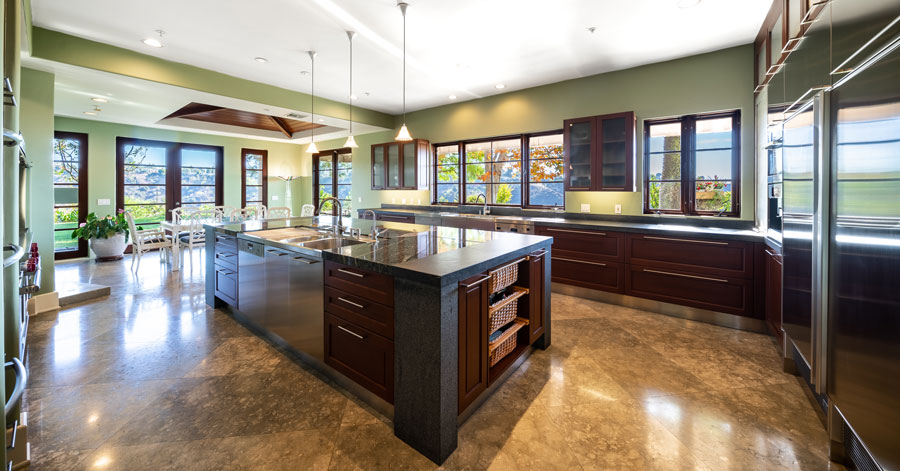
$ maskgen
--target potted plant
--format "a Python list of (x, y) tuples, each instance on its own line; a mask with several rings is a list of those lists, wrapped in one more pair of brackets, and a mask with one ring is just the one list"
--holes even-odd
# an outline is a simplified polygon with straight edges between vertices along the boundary
[(92, 211), (86, 218), (86, 222), (81, 223), (72, 233), (72, 239), (80, 238), (88, 241), (90, 248), (94, 253), (98, 261), (114, 260), (122, 258), (125, 250), (129, 234), (128, 225), (124, 215), (124, 211), (119, 210), (115, 217), (108, 215), (103, 218), (98, 218)]

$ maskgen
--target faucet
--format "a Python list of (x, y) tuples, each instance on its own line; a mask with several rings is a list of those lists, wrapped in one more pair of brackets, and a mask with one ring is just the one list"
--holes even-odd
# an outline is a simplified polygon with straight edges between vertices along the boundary
[(486, 198), (485, 194), (482, 193), (477, 195), (475, 200), (474, 203), (478, 203), (478, 198), (483, 198), (484, 200), (484, 205), (481, 214), (484, 215), (488, 214), (488, 207)]
[(370, 213), (372, 214), (372, 218), (373, 224), (371, 236), (373, 238), (377, 241), (379, 236), (388, 229), (382, 227), (380, 231), (377, 222), (377, 215), (374, 210), (369, 209), (364, 212), (364, 217)]
[(338, 206), (338, 210), (337, 223), (333, 225), (332, 230), (337, 235), (343, 235), (342, 214), (342, 204), (340, 200), (334, 197), (330, 196), (323, 198), (320, 202), (319, 207), (316, 212), (318, 215), (321, 211), (322, 207), (326, 202), (330, 201)]

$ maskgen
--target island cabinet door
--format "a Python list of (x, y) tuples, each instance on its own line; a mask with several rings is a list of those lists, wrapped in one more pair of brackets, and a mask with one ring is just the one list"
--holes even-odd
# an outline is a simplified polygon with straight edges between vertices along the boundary
[(529, 322), (529, 343), (532, 344), (545, 333), (546, 314), (544, 308), (544, 284), (545, 278), (544, 261), (547, 251), (545, 250), (540, 250), (529, 254), (528, 260), (528, 286), (529, 292), (528, 296)]
[(325, 317), (325, 363), (391, 404), (393, 403), (394, 363), (394, 346), (393, 342), (355, 324), (343, 320), (326, 312)]
[(488, 289), (486, 281), (490, 278), (483, 273), (463, 281), (459, 285), (459, 343), (458, 360), (459, 376), (458, 413), (462, 413), (480, 394), (486, 390), (488, 378), (488, 336), (487, 332), (488, 308)]

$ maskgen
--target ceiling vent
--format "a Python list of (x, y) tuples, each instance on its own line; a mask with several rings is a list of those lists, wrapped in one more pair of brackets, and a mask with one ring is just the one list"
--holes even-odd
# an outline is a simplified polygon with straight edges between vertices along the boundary
[(307, 116), (298, 113), (293, 112), (286, 114), (285, 117), (295, 119), (303, 119), (307, 118)]

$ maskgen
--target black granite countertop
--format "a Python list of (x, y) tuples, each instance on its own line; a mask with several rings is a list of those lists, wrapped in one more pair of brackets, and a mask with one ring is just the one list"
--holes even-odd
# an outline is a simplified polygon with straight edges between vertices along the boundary
[[(395, 276), (402, 276), (429, 283), (445, 284), (454, 283), (515, 258), (543, 248), (549, 248), (553, 238), (541, 236), (379, 221), (379, 225), (392, 230), (389, 238), (367, 243), (320, 251), (323, 259)], [(296, 218), (236, 223), (209, 224), (216, 231), (303, 253), (310, 253), (311, 249), (283, 241), (290, 237), (284, 231), (294, 227), (330, 226), (333, 220), (330, 216), (312, 218)], [(359, 228), (364, 235), (371, 231), (372, 221), (344, 217), (342, 222), (345, 227)]]
[[(536, 216), (493, 214), (488, 216), (498, 220), (523, 220), (532, 222), (536, 225), (575, 229), (601, 229), (624, 232), (636, 232), (691, 236), (701, 236), (705, 238), (735, 240), (754, 242), (765, 242), (766, 234), (750, 228), (740, 228), (742, 221), (702, 220), (689, 218), (651, 215), (636, 217), (622, 217), (621, 221), (605, 219), (590, 219), (567, 213), (552, 214), (548, 217), (548, 211), (539, 211)], [(455, 211), (441, 210), (437, 208), (411, 209), (403, 208), (374, 208), (377, 214), (409, 215), (433, 217), (454, 217), (458, 215)], [(715, 223), (735, 227), (721, 227)]]

